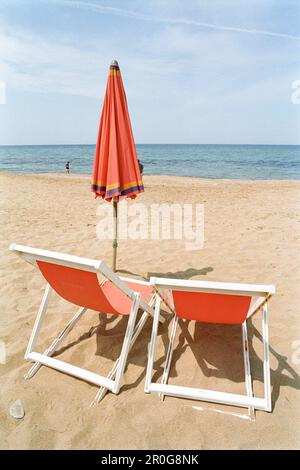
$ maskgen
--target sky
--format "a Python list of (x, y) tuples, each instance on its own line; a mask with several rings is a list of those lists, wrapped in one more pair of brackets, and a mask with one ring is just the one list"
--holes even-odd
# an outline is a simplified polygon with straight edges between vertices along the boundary
[(0, 145), (55, 144), (95, 144), (110, 62), (114, 59), (118, 60), (122, 74), (136, 143), (287, 144), (300, 144), (300, 104), (292, 101), (293, 86), (300, 84), (300, 0), (165, 0), (0, 0)]

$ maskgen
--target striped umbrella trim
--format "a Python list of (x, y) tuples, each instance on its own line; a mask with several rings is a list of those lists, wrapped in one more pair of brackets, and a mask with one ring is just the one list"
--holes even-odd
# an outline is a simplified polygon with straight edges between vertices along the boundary
[(122, 189), (122, 191), (120, 187), (118, 187), (114, 189), (108, 190), (107, 191), (105, 186), (100, 186), (93, 184), (91, 186), (91, 190), (101, 195), (105, 195), (107, 197), (112, 197), (120, 195), (125, 196), (135, 192), (144, 192), (144, 187), (143, 185), (139, 185), (131, 187), (126, 189)]
[(105, 190), (110, 190), (117, 189), (121, 187), (122, 187), (122, 190), (132, 187), (137, 186), (143, 186), (143, 184), (142, 180), (134, 181), (124, 184), (121, 185), (119, 181), (118, 182), (107, 185), (106, 182), (104, 182), (100, 180), (92, 180), (92, 185), (94, 185), (105, 188)]

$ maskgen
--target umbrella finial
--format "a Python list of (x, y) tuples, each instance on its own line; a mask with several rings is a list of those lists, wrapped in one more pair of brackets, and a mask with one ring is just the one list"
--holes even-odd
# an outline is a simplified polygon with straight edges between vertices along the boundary
[(120, 72), (120, 70), (118, 62), (115, 60), (114, 59), (111, 63), (110, 68), (110, 74), (114, 74), (113, 75), (121, 73)]

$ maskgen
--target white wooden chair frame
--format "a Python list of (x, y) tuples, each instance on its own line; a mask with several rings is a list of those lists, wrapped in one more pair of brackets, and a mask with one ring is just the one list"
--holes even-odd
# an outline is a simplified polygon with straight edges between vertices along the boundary
[[(139, 284), (149, 285), (149, 282), (121, 277), (117, 275), (102, 261), (93, 260), (20, 245), (12, 244), (9, 249), (28, 262), (36, 266), (36, 261), (42, 261), (86, 271), (101, 274), (110, 281), (128, 297), (132, 300), (132, 304), (120, 356), (115, 363), (113, 368), (107, 377), (83, 369), (52, 357), (53, 354), (87, 310), (85, 307), (81, 307), (43, 354), (35, 352), (35, 348), (53, 288), (47, 283), (25, 354), (25, 359), (35, 362), (24, 378), (29, 379), (35, 375), (42, 365), (47, 366), (97, 385), (100, 389), (91, 405), (100, 401), (105, 395), (108, 390), (116, 394), (121, 389), (124, 372), (129, 351), (135, 342), (149, 316), (154, 316), (153, 306), (155, 296), (153, 296), (149, 304), (142, 300), (139, 293), (132, 290), (124, 281), (133, 281)], [(137, 312), (140, 307), (144, 312), (135, 327)], [(161, 316), (159, 321), (165, 321)]]
[[(197, 281), (190, 281), (159, 278), (151, 277), (150, 282), (157, 292), (152, 333), (148, 356), (148, 361), (145, 385), (145, 393), (158, 393), (162, 398), (166, 395), (204, 401), (249, 408), (250, 415), (256, 409), (270, 412), (272, 410), (271, 395), (269, 352), (268, 315), (267, 302), (275, 292), (275, 287), (271, 285), (255, 285)], [(161, 301), (161, 296), (166, 294), (161, 291), (166, 290), (169, 292), (181, 290), (182, 291), (214, 293), (236, 295), (247, 295), (258, 298), (250, 307), (246, 319), (242, 324), (243, 352), (245, 372), (246, 391), (247, 395), (236, 394), (182, 386), (171, 385), (167, 384), (170, 368), (178, 318), (175, 312), (173, 323), (171, 329), (169, 347), (167, 352), (164, 370), (161, 383), (152, 383), (153, 368), (155, 353)], [(264, 398), (253, 397), (253, 393), (250, 364), (247, 329), (247, 320), (262, 309), (263, 367), (264, 389)]]

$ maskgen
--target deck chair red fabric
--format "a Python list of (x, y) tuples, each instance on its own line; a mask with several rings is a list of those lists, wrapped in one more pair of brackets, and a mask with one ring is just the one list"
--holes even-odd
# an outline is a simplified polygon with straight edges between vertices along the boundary
[[(153, 326), (149, 352), (145, 388), (146, 393), (156, 392), (162, 396), (167, 395), (244, 407), (248, 407), (252, 411), (256, 409), (271, 411), (270, 372), (269, 359), (268, 318), (267, 302), (275, 292), (275, 286), (268, 285), (237, 284), (157, 278), (152, 277), (149, 281), (157, 293)], [(241, 395), (167, 384), (170, 368), (178, 318), (201, 322), (231, 324), (239, 324), (242, 328), (246, 388), (247, 396)], [(260, 310), (262, 310), (264, 389), (264, 398), (257, 398), (253, 396), (247, 330), (247, 320)], [(161, 383), (152, 383), (152, 377), (161, 300), (162, 296), (169, 299), (169, 305), (174, 314), (174, 318), (171, 330), (169, 347), (167, 352), (165, 366)], [(257, 296), (257, 301), (253, 301)]]
[[(151, 305), (152, 288), (148, 282), (119, 277), (102, 261), (92, 260), (20, 245), (12, 244), (10, 250), (37, 267), (47, 282), (46, 288), (24, 358), (36, 362), (24, 378), (28, 379), (33, 377), (42, 365), (45, 365), (95, 384), (101, 387), (93, 403), (99, 402), (108, 390), (114, 393), (118, 393), (121, 387), (128, 353), (142, 329), (148, 317), (154, 314)], [(51, 357), (82, 316), (89, 309), (102, 313), (125, 315), (128, 316), (128, 323), (120, 355), (108, 377), (102, 376)], [(50, 296), (53, 290), (61, 297), (80, 308), (62, 331), (43, 354), (34, 351), (38, 337), (46, 312)], [(136, 326), (136, 316), (140, 307), (144, 312)], [(99, 282), (98, 275), (103, 275), (103, 280)]]

